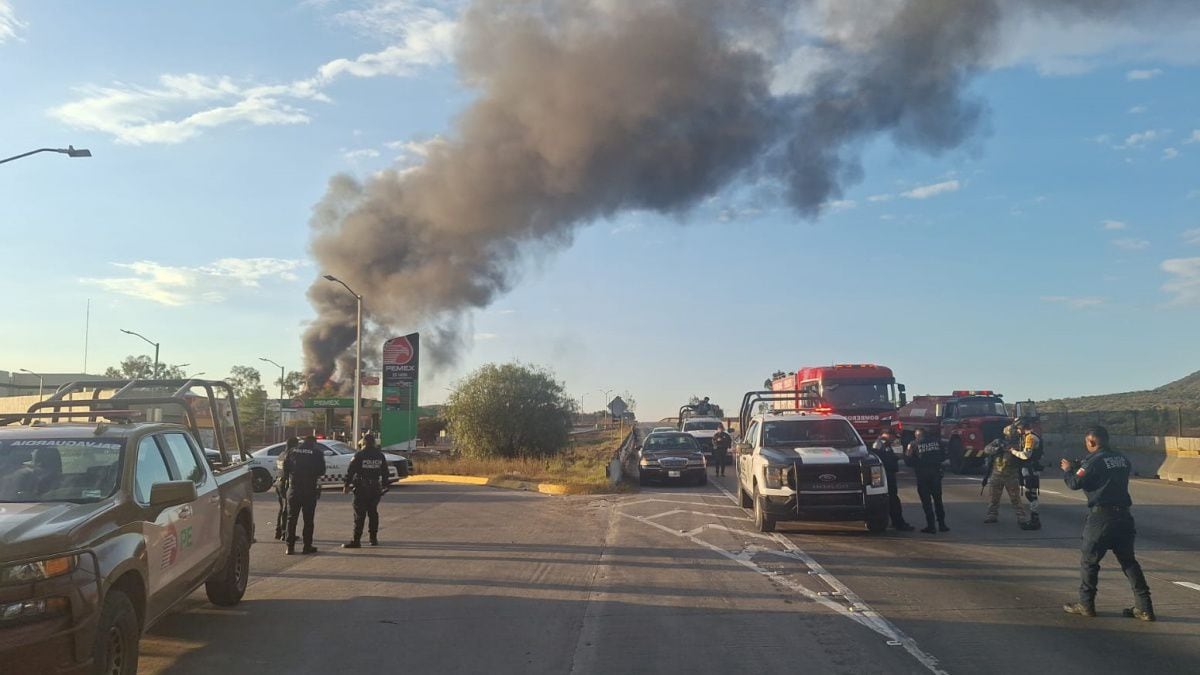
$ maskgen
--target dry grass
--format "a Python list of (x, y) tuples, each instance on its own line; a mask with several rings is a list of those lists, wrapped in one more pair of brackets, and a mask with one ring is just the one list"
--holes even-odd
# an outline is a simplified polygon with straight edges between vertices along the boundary
[(412, 457), (416, 473), (482, 476), (492, 479), (508, 479), (564, 485), (570, 494), (592, 494), (619, 491), (621, 486), (611, 487), (606, 474), (608, 465), (622, 441), (615, 431), (598, 431), (574, 436), (571, 445), (559, 455), (554, 457), (484, 458), (460, 457)]

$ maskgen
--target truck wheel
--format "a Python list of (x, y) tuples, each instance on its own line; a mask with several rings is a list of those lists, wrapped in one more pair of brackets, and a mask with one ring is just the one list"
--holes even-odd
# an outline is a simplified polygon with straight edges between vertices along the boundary
[(230, 606), (238, 604), (244, 595), (248, 580), (250, 543), (248, 534), (242, 524), (236, 524), (234, 528), (230, 551), (223, 567), (207, 580), (205, 587), (208, 598), (213, 604), (220, 606)]
[(755, 485), (753, 494), (754, 516), (755, 527), (759, 532), (768, 533), (775, 531), (776, 523), (774, 519), (770, 515), (766, 513), (764, 506), (764, 498), (760, 496), (757, 485)]
[(868, 519), (866, 522), (868, 532), (876, 534), (884, 532), (887, 528), (889, 520), (889, 512), (883, 508), (874, 513), (868, 514)]
[(638, 482), (640, 486), (647, 486), (649, 482), (647, 478), (639, 471), (638, 476)]
[(274, 481), (273, 477), (267, 470), (260, 468), (254, 468), (251, 472), (252, 489), (256, 493), (266, 492), (270, 488)]
[(138, 668), (140, 629), (136, 612), (128, 596), (120, 589), (111, 589), (105, 599), (98, 621), (93, 652), (94, 672), (98, 674), (110, 675), (136, 675)]
[(745, 492), (739, 479), (738, 486), (738, 500), (740, 507), (748, 509), (753, 508), (753, 503), (749, 495)]
[(960, 475), (966, 473), (967, 469), (967, 462), (965, 457), (961, 439), (956, 437), (951, 440), (948, 451), (950, 468), (956, 474)]
[(697, 480), (697, 486), (703, 486), (707, 485), (708, 481), (707, 473), (702, 473)]

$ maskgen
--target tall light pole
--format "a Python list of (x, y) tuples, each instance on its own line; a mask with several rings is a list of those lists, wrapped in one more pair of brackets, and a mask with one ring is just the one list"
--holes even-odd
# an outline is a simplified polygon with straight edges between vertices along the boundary
[(153, 379), (157, 379), (159, 372), (159, 355), (160, 343), (155, 342), (136, 332), (123, 329), (118, 329), (123, 333), (135, 336), (154, 346), (155, 352), (153, 374)]
[(332, 275), (326, 274), (324, 278), (342, 285), (356, 299), (357, 305), (356, 336), (356, 357), (354, 379), (352, 424), (353, 430), (351, 437), (352, 444), (356, 445), (360, 431), (360, 415), (361, 395), (360, 382), (362, 366), (362, 296), (356, 293), (344, 282)]
[[(602, 402), (604, 410), (609, 410), (610, 416), (612, 411), (608, 409), (609, 395), (614, 389), (599, 389), (596, 391), (600, 391), (604, 393), (604, 397)], [(607, 424), (607, 418), (603, 421)]]
[(39, 386), (38, 395), (40, 401), (43, 395), (44, 379), (43, 375), (39, 374), (27, 369), (20, 369), (19, 372), (27, 373), (33, 375), (37, 377), (39, 381)]
[(285, 373), (285, 367), (270, 359), (260, 356), (258, 360), (272, 364), (280, 369), (279, 390), (279, 426), (281, 430), (281, 434), (284, 427), (283, 416), (284, 383)]
[(68, 155), (70, 157), (91, 157), (92, 155), (90, 151), (86, 149), (76, 149), (70, 145), (66, 148), (42, 148), (34, 150), (3, 159), (0, 159), (1, 164), (42, 152), (54, 152)]

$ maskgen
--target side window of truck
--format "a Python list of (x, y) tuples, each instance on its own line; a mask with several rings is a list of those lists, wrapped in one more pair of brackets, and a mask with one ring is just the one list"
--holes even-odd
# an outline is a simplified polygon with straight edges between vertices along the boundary
[(197, 459), (196, 452), (184, 434), (178, 433), (167, 433), (162, 435), (166, 448), (170, 455), (181, 479), (191, 480), (199, 487), (204, 485), (207, 479), (207, 473), (204, 468), (204, 464)]
[(746, 433), (745, 442), (751, 445), (752, 448), (757, 447), (757, 441), (758, 423), (754, 421), (749, 427)]
[(146, 436), (139, 442), (135, 478), (135, 499), (142, 504), (148, 504), (152, 486), (156, 483), (167, 482), (172, 480), (167, 464), (153, 436)]

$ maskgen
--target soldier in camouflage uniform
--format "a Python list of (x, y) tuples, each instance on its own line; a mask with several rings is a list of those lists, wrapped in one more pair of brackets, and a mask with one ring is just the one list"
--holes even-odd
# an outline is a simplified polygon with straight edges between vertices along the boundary
[(1019, 524), (1023, 529), (1028, 527), (1025, 512), (1021, 500), (1021, 490), (1020, 479), (1021, 461), (1013, 452), (1019, 439), (1014, 425), (1005, 427), (1003, 437), (989, 444), (985, 450), (988, 456), (989, 469), (983, 484), (990, 487), (990, 498), (986, 517), (984, 523), (998, 523), (999, 505), (1003, 491), (1007, 491)]

